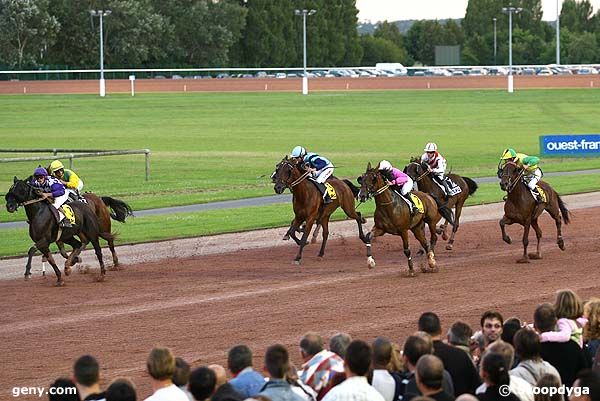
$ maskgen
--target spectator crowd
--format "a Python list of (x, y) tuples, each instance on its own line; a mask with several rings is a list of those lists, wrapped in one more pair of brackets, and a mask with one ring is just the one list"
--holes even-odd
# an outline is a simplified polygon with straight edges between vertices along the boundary
[[(513, 401), (600, 401), (600, 298), (593, 298), (584, 303), (570, 289), (557, 292), (554, 304), (544, 303), (535, 308), (532, 325), (513, 317), (505, 320), (499, 311), (486, 311), (481, 315), (480, 327), (475, 330), (463, 321), (452, 322), (445, 331), (438, 316), (432, 312), (423, 312), (415, 326), (415, 332), (400, 344), (379, 336), (370, 344), (341, 332), (330, 338), (328, 343), (316, 332), (306, 333), (299, 341), (299, 355), (303, 364), (297, 368), (291, 361), (288, 349), (283, 344), (273, 344), (265, 350), (262, 366), (254, 368), (252, 350), (246, 345), (235, 345), (228, 351), (227, 366), (215, 365), (202, 366), (192, 369), (184, 359), (174, 356), (170, 349), (158, 346), (151, 350), (146, 362), (146, 369), (153, 394), (139, 394), (133, 382), (125, 378), (114, 379), (104, 391), (100, 387), (100, 366), (95, 357), (88, 355), (81, 356), (74, 364), (72, 378), (59, 378), (51, 385), (56, 388), (76, 387), (78, 394), (50, 394), (49, 401), (233, 401), (250, 400), (269, 401)], [(552, 394), (551, 388), (564, 390)]]

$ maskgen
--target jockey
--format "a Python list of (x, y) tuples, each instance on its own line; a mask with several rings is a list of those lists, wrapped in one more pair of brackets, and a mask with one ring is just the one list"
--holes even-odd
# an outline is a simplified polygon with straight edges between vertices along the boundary
[(324, 203), (329, 205), (332, 201), (324, 184), (329, 177), (333, 174), (334, 168), (333, 164), (326, 158), (315, 153), (306, 153), (306, 151), (303, 147), (305, 154), (302, 160), (306, 163), (308, 170), (312, 172), (312, 180), (318, 184), (319, 189), (323, 195)]
[(75, 200), (79, 200), (81, 197), (79, 191), (83, 190), (83, 181), (73, 171), (69, 169), (65, 169), (63, 164), (58, 160), (54, 160), (49, 167), (49, 171), (52, 176), (60, 181), (65, 187), (68, 193), (74, 195), (71, 197)]
[(421, 162), (424, 162), (428, 164), (428, 169), (431, 173), (433, 179), (443, 186), (444, 191), (447, 199), (450, 193), (450, 189), (447, 182), (445, 178), (445, 172), (447, 164), (445, 159), (437, 150), (437, 145), (434, 143), (427, 143), (424, 149), (424, 153), (421, 157)]
[(32, 181), (29, 183), (34, 187), (40, 189), (42, 192), (41, 196), (45, 199), (54, 198), (51, 202), (53, 207), (58, 211), (58, 220), (61, 226), (65, 228), (70, 228), (72, 227), (68, 219), (66, 219), (60, 208), (67, 200), (69, 195), (65, 190), (64, 185), (57, 179), (49, 175), (46, 169), (42, 167), (39, 167), (34, 170)]
[(541, 203), (542, 200), (536, 186), (541, 179), (543, 174), (538, 165), (540, 160), (539, 157), (526, 155), (522, 153), (517, 153), (513, 148), (508, 148), (503, 151), (500, 162), (502, 166), (509, 162), (513, 162), (520, 168), (524, 169), (523, 180), (529, 189), (537, 203)]
[(391, 186), (396, 186), (399, 188), (401, 196), (406, 200), (410, 207), (411, 211), (411, 215), (415, 214), (419, 211), (409, 195), (413, 188), (414, 182), (407, 174), (392, 166), (390, 162), (386, 160), (382, 160), (379, 164), (378, 168)]
[(297, 146), (293, 148), (293, 149), (290, 156), (295, 159), (303, 159), (307, 152), (305, 148), (301, 146)]

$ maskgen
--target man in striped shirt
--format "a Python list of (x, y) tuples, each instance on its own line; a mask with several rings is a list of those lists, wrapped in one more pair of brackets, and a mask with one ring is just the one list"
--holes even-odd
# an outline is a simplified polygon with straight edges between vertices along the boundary
[(324, 395), (333, 377), (337, 374), (343, 374), (344, 370), (344, 361), (336, 354), (328, 350), (324, 349), (323, 340), (317, 333), (309, 332), (304, 336), (300, 342), (300, 350), (304, 363), (302, 366), (302, 372), (300, 379), (318, 393), (317, 399), (320, 400)]

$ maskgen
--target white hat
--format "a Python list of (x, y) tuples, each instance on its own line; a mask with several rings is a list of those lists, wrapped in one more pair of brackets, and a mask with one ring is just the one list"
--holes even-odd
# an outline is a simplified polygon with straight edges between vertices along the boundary
[(427, 144), (424, 149), (425, 152), (433, 152), (437, 151), (437, 145), (434, 143), (427, 143)]

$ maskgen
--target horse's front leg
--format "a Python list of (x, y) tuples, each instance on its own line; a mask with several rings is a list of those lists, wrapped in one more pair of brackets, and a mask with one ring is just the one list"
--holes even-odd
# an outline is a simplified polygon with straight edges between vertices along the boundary
[(24, 275), (25, 280), (29, 280), (31, 277), (31, 269), (32, 259), (38, 249), (34, 244), (28, 251), (28, 258)]
[(62, 286), (65, 284), (61, 274), (60, 270), (57, 265), (49, 248), (49, 243), (44, 240), (36, 242), (35, 247), (40, 250), (47, 259), (50, 264), (54, 270), (55, 274), (57, 278), (56, 286)]
[(289, 228), (285, 235), (284, 234), (283, 240), (288, 240), (291, 238), (295, 241), (297, 245), (300, 245), (300, 240), (297, 238), (296, 233), (298, 231), (301, 222), (296, 218), (293, 219), (291, 223)]
[(384, 235), (385, 231), (375, 226), (374, 226), (369, 233), (365, 234), (363, 241), (366, 245), (367, 253), (367, 265), (369, 269), (376, 268), (376, 263), (372, 255), (372, 248), (371, 243), (376, 237)]
[(502, 238), (506, 243), (511, 244), (512, 242), (510, 236), (506, 234), (505, 224), (506, 225), (510, 225), (514, 223), (514, 221), (506, 216), (505, 214), (502, 219), (499, 221), (500, 229), (501, 227)]
[(329, 233), (328, 224), (330, 216), (322, 216), (320, 223), (317, 223), (314, 232), (311, 242), (312, 243), (316, 242), (316, 235), (318, 232), (320, 225), (322, 228), (322, 242), (318, 256), (323, 257)]
[[(313, 231), (312, 237), (311, 240), (311, 244), (313, 244), (317, 242), (317, 238), (321, 227), (323, 224), (322, 222), (317, 222)], [(325, 236), (325, 231), (323, 231), (323, 236)], [(329, 220), (327, 217), (327, 221)]]
[(65, 263), (64, 267), (65, 275), (69, 276), (71, 272), (71, 267), (75, 264), (77, 260), (80, 260), (78, 256), (84, 249), (86, 245), (79, 241), (74, 237), (72, 237), (63, 241), (73, 247), (73, 251), (68, 257)]
[(452, 231), (450, 238), (446, 247), (446, 250), (451, 250), (453, 249), (453, 245), (455, 238), (456, 232), (458, 231), (460, 218), (462, 211), (463, 205), (461, 204), (460, 206), (456, 204), (455, 211), (455, 219)]
[(528, 220), (524, 225), (523, 240), (522, 238), (523, 246), (523, 254), (522, 258), (518, 259), (516, 263), (530, 263), (529, 257), (527, 251), (528, 244), (529, 242), (528, 238), (531, 225), (531, 224)]
[(540, 228), (536, 217), (536, 219), (532, 219), (531, 225), (536, 233), (537, 243), (536, 253), (535, 254), (533, 253), (529, 254), (529, 258), (532, 259), (542, 259), (541, 250), (541, 243), (542, 233), (541, 228)]
[(409, 248), (408, 230), (403, 230), (400, 235), (401, 235), (402, 240), (403, 244), (403, 251), (407, 259), (409, 269), (408, 274), (409, 277), (415, 277), (414, 267), (413, 264), (410, 247)]
[(295, 258), (293, 263), (297, 265), (299, 265), (301, 262), (302, 255), (303, 249), (306, 245), (308, 241), (308, 237), (309, 235), (315, 220), (314, 218), (309, 217), (306, 221), (305, 228), (301, 240), (300, 238), (299, 248), (298, 252)]

